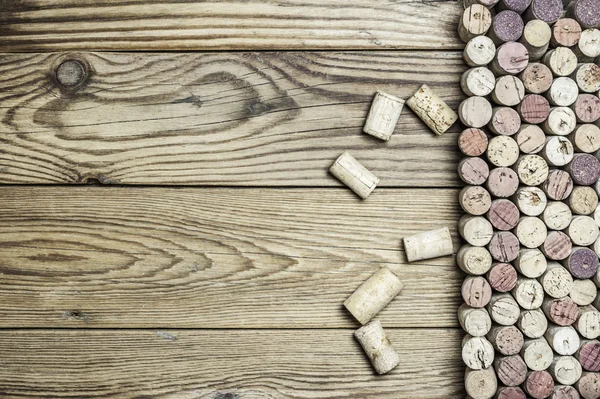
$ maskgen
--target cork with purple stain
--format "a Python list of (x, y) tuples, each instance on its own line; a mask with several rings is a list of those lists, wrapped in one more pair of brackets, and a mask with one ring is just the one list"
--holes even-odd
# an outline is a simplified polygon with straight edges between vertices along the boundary
[(575, 184), (587, 186), (595, 184), (600, 177), (600, 161), (594, 155), (588, 154), (576, 154), (570, 164), (566, 167), (566, 171), (569, 173)]
[(580, 279), (589, 279), (596, 275), (599, 265), (598, 257), (594, 251), (586, 247), (574, 247), (570, 256), (563, 261), (563, 265), (567, 268), (574, 277)]
[(563, 4), (562, 0), (533, 0), (529, 8), (526, 13), (526, 20), (539, 19), (550, 24), (555, 23), (561, 16), (563, 12)]
[(532, 0), (501, 0), (499, 4), (498, 8), (504, 10), (510, 10), (521, 14), (527, 10), (530, 5)]
[(600, 27), (600, 0), (574, 0), (567, 6), (567, 14), (579, 22), (580, 25), (584, 28), (596, 28)]
[(517, 12), (510, 10), (506, 10), (500, 12), (494, 16), (491, 29), (488, 33), (489, 37), (493, 40), (496, 45), (508, 42), (514, 42), (519, 40), (523, 33), (524, 25), (522, 17)]

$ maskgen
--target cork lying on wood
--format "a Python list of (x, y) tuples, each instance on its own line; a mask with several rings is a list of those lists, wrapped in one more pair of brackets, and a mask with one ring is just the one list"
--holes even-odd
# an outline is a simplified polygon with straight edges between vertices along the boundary
[(420, 89), (411, 97), (407, 100), (406, 104), (417, 114), (433, 132), (440, 135), (447, 131), (458, 119), (458, 115), (439, 97), (426, 85), (422, 85)]
[(337, 178), (363, 199), (366, 199), (376, 187), (380, 180), (373, 173), (368, 170), (347, 152), (341, 154), (330, 168), (330, 173)]
[(403, 238), (405, 252), (408, 260), (410, 262), (450, 255), (454, 252), (452, 238), (448, 227), (438, 229), (429, 231), (408, 237)]
[(363, 129), (364, 132), (386, 141), (390, 139), (393, 133), (401, 113), (404, 104), (404, 100), (378, 90), (373, 101)]
[(354, 335), (365, 351), (375, 370), (379, 374), (384, 374), (392, 370), (399, 364), (400, 360), (399, 356), (381, 325), (380, 320), (374, 320), (355, 331)]

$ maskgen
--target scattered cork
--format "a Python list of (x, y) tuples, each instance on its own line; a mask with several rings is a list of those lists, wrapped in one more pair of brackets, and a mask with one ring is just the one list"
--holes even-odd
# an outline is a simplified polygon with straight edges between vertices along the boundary
[(373, 101), (363, 129), (364, 132), (385, 141), (390, 139), (394, 131), (402, 110), (404, 104), (404, 100), (381, 91), (378, 91)]
[(447, 131), (458, 119), (458, 115), (426, 85), (423, 85), (406, 103), (426, 124), (434, 133), (440, 135)]
[(348, 152), (344, 152), (334, 163), (329, 169), (330, 173), (337, 178), (363, 199), (366, 199), (376, 187), (379, 182), (379, 178), (378, 178), (361, 164), (353, 157)]

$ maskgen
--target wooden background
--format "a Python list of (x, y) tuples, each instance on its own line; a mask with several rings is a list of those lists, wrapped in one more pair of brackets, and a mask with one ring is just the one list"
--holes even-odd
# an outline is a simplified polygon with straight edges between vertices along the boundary
[[(451, 257), (406, 264), (401, 237), (445, 225), (453, 228), (457, 220), (457, 126), (437, 137), (406, 108), (392, 140), (385, 143), (360, 132), (373, 95), (379, 88), (406, 99), (425, 82), (455, 109), (462, 98), (458, 82), (464, 69), (456, 29), (460, 7), (456, 2), (433, 0), (265, 0), (163, 1), (119, 0), (0, 0), (0, 323), (0, 397), (5, 398), (251, 399), (256, 398), (451, 398), (463, 396), (458, 327), (455, 315), (459, 302), (460, 275)], [(359, 326), (343, 309), (342, 301), (374, 271), (384, 265), (397, 272), (407, 287), (380, 316), (403, 360), (391, 374), (376, 377), (351, 333)], [(328, 166), (346, 149), (382, 179), (380, 186), (364, 203), (327, 173)], [(90, 70), (82, 86), (69, 90), (56, 82), (55, 67), (68, 58), (82, 61)]]

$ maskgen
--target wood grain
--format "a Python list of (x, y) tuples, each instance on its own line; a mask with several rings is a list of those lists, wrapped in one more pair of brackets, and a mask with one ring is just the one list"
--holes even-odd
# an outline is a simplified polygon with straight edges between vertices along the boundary
[(326, 2), (314, 0), (208, 1), (165, 0), (150, 2), (139, 0), (96, 1), (92, 0), (22, 0), (0, 2), (0, 51), (127, 50), (227, 50), (322, 49), (455, 49), (461, 46), (455, 32), (461, 8), (455, 2), (435, 0), (416, 1), (406, 0), (356, 1), (330, 0)]
[(364, 203), (347, 189), (289, 189), (197, 188), (29, 187), (0, 187), (0, 327), (81, 327), (104, 328), (121, 327), (278, 328), (355, 327), (356, 323), (342, 305), (345, 299), (380, 266), (388, 266), (405, 284), (404, 291), (378, 316), (386, 327), (457, 326), (456, 313), (460, 299), (460, 273), (452, 256), (407, 264), (401, 241), (402, 237), (445, 226), (450, 227), (456, 249), (458, 245), (455, 225), (459, 212), (454, 190), (396, 189), (378, 189)]
[[(410, 97), (424, 81), (454, 109), (463, 98), (458, 82), (465, 67), (459, 52), (279, 52), (274, 53), (80, 53), (58, 54), (2, 54), (0, 58), (0, 183), (83, 183), (95, 180), (108, 184), (281, 186), (340, 186), (339, 182), (327, 173), (327, 169), (342, 152), (348, 151), (381, 179), (380, 187), (448, 187), (460, 185), (455, 170), (459, 157), (456, 147), (459, 124), (438, 138), (409, 110), (404, 111), (392, 139), (386, 143), (361, 132), (373, 95), (379, 89), (404, 98)], [(87, 65), (89, 78), (77, 87), (62, 87), (56, 82), (55, 69), (66, 59), (77, 59)]]

